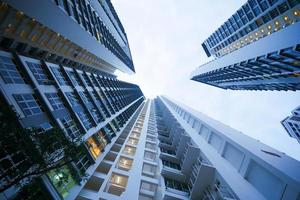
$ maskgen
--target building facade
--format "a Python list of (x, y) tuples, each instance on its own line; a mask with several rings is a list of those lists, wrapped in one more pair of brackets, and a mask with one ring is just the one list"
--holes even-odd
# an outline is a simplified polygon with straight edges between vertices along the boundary
[(300, 80), (299, 76), (300, 70), (299, 60), (300, 50), (300, 41), (298, 34), (300, 27), (299, 19), (300, 17), (300, 2), (296, 0), (264, 0), (260, 1), (256, 0), (249, 0), (235, 13), (217, 30), (206, 40), (203, 42), (202, 47), (208, 56), (215, 56), (214, 60), (202, 65), (192, 72), (191, 77), (192, 80), (200, 82), (225, 89), (240, 90), (291, 90), (295, 91), (300, 89)]
[(292, 111), (292, 116), (289, 116), (287, 117), (283, 120), (281, 122), (283, 126), (287, 132), (289, 136), (295, 138), (300, 144), (300, 106), (298, 107)]
[[(70, 141), (81, 140), (85, 146), (85, 154), (78, 160), (70, 165), (49, 171), (42, 176), (39, 184), (50, 199), (59, 199), (72, 198), (76, 193), (76, 187), (85, 178), (81, 176), (79, 181), (73, 179), (73, 173), (85, 174), (88, 178), (103, 155), (114, 141), (128, 126), (144, 102), (144, 96), (138, 85), (117, 80), (114, 71), (120, 70), (126, 73), (134, 73), (134, 68), (126, 34), (110, 0), (93, 1), (81, 0), (33, 0), (27, 1), (5, 0), (0, 2), (0, 89), (1, 105), (11, 109), (15, 112), (21, 127), (38, 129), (42, 132), (58, 127)], [(0, 164), (0, 185), (14, 178), (4, 175), (9, 171), (14, 171), (21, 167), (24, 160), (18, 159), (9, 149), (5, 149), (1, 140), (0, 142), (1, 147)], [(0, 194), (0, 199), (6, 199), (21, 198), (16, 196), (20, 188), (14, 185)], [(23, 195), (22, 199), (27, 199)]]
[(76, 199), (80, 200), (97, 199), (139, 199), (143, 200), (160, 199), (203, 199), (207, 200), (222, 199), (300, 199), (300, 176), (298, 172), (300, 162), (295, 160), (272, 148), (194, 110), (165, 97), (159, 97), (154, 100), (149, 100), (144, 104), (135, 118), (121, 135), (115, 138), (115, 142), (107, 153), (102, 155), (103, 157), (90, 179), (80, 187)]

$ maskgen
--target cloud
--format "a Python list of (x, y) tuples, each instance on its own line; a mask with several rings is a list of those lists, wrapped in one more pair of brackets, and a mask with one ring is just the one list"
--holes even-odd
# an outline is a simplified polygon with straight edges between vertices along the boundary
[(118, 72), (117, 76), (121, 79), (139, 84), (146, 96), (152, 98), (160, 94), (165, 94), (198, 110), (226, 124), (279, 150), (284, 152), (300, 161), (300, 148), (295, 139), (290, 138), (281, 126), (280, 121), (290, 114), (290, 111), (299, 105), (300, 92), (269, 92), (235, 91), (223, 90), (189, 80), (189, 75), (197, 66), (208, 61), (201, 47), (201, 43), (240, 7), (246, 1), (227, 0), (225, 5), (224, 0), (192, 0), (186, 1), (164, 0), (114, 0), (114, 5), (127, 33), (136, 70), (136, 74), (131, 76)]

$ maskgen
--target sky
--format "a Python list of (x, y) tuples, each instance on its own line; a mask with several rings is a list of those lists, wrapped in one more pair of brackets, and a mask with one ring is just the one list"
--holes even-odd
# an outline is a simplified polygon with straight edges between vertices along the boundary
[(300, 92), (272, 91), (234, 91), (221, 89), (190, 80), (190, 74), (196, 67), (209, 61), (200, 44), (237, 10), (247, 1), (232, 0), (119, 0), (112, 0), (114, 6), (127, 34), (135, 68), (137, 74), (129, 75), (120, 72), (116, 73), (119, 79), (138, 84), (147, 98), (153, 98), (159, 95), (166, 95), (234, 128), (300, 161), (300, 144), (286, 133), (280, 122), (291, 113), (293, 109), (300, 105)]

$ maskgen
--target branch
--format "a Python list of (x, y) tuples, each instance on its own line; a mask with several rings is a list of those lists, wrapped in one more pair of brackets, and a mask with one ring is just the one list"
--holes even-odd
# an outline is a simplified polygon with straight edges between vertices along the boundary
[(65, 165), (70, 163), (76, 160), (74, 159), (72, 159), (68, 161), (63, 163), (46, 168), (42, 169), (38, 171), (31, 172), (23, 175), (13, 180), (13, 181), (1, 188), (0, 189), (0, 193), (3, 192), (14, 185), (18, 183), (22, 180), (28, 177), (30, 177), (40, 175), (45, 173), (53, 169), (59, 168), (65, 166)]

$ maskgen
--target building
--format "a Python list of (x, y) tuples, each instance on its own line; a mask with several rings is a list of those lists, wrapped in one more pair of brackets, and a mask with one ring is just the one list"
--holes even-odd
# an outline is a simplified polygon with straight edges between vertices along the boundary
[(160, 199), (178, 199), (182, 200), (189, 199), (203, 199), (207, 200), (222, 199), (300, 199), (300, 177), (299, 173), (300, 163), (284, 154), (270, 147), (192, 109), (165, 97), (158, 97), (153, 100), (148, 100), (140, 107), (139, 111), (123, 133), (113, 139), (110, 150), (101, 155), (102, 158), (91, 177), (83, 184), (76, 189), (79, 193), (72, 197), (79, 200), (96, 199), (139, 199), (143, 200)]
[[(144, 96), (138, 85), (117, 80), (114, 71), (120, 70), (126, 73), (135, 73), (126, 33), (112, 5), (110, 0), (38, 0), (21, 1), (13, 0), (3, 0), (0, 4), (0, 105), (13, 108), (19, 118), (18, 122), (24, 128), (35, 128), (43, 132), (56, 127), (64, 131), (66, 137), (71, 140), (80, 139), (85, 144), (86, 152), (84, 156), (70, 165), (49, 172), (42, 176), (39, 184), (48, 198), (55, 199), (62, 199), (72, 195), (72, 188), (78, 183), (72, 176), (81, 172), (89, 177), (89, 173), (95, 170), (94, 166), (99, 162), (99, 158), (109, 147), (114, 138), (120, 135), (134, 117), (144, 100)], [(5, 175), (7, 171), (12, 171), (22, 168), (24, 160), (3, 147), (0, 140), (1, 149), (0, 160), (0, 185), (15, 177)], [(13, 199), (20, 188), (16, 186), (11, 187), (0, 194), (0, 199)], [(23, 195), (21, 199), (27, 199)], [(79, 182), (84, 178), (80, 177)]]
[(292, 116), (289, 116), (287, 117), (283, 120), (281, 122), (283, 126), (289, 135), (291, 137), (295, 138), (300, 144), (300, 106), (298, 107), (292, 111)]
[(202, 65), (192, 72), (191, 77), (192, 80), (218, 87), (223, 89), (242, 90), (291, 90), (295, 91), (300, 89), (300, 66), (299, 61), (300, 57), (300, 39), (298, 35), (300, 28), (299, 17), (300, 19), (300, 2), (296, 0), (249, 0), (219, 28), (203, 42), (202, 47), (208, 56), (214, 56), (214, 60)]

